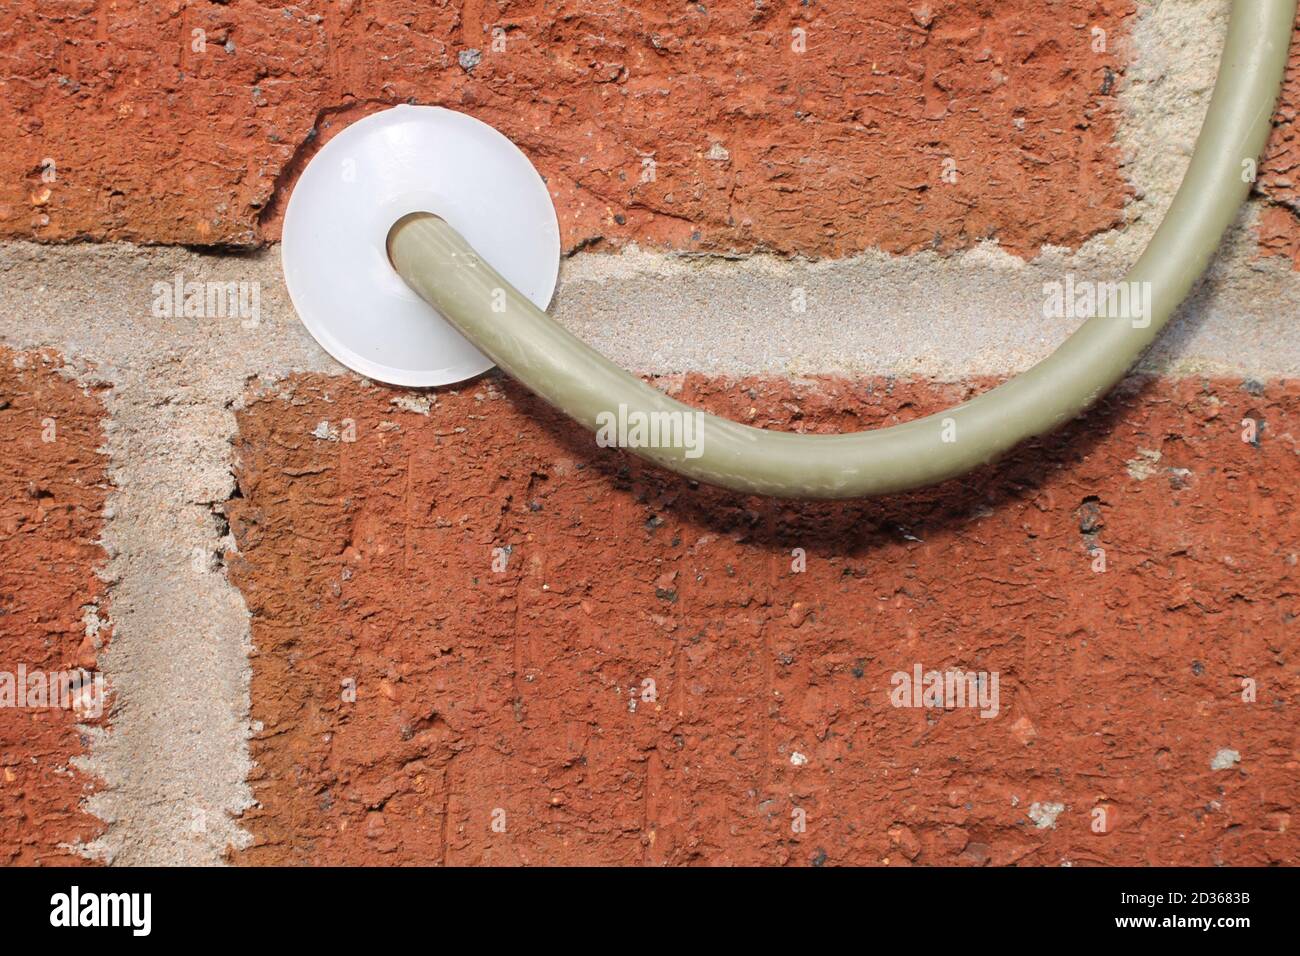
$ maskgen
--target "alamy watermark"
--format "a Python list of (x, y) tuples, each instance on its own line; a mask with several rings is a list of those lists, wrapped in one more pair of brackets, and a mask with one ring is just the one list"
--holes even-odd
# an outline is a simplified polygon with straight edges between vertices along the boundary
[(629, 410), (627, 404), (619, 404), (616, 412), (607, 410), (596, 414), (596, 442), (599, 447), (644, 448), (682, 448), (686, 459), (699, 458), (703, 452), (704, 413), (696, 411), (653, 411)]
[(78, 717), (96, 719), (103, 714), (105, 695), (103, 674), (80, 668), (69, 671), (28, 670), (26, 664), (19, 664), (16, 672), (0, 671), (0, 708), (63, 709), (73, 710)]
[(916, 663), (911, 673), (897, 670), (891, 678), (890, 702), (896, 708), (933, 708), (938, 709), (979, 708), (981, 718), (995, 718), (1000, 711), (999, 672), (965, 671), (958, 669), (924, 671), (922, 663)]
[(50, 899), (51, 910), (49, 920), (51, 926), (56, 928), (99, 927), (128, 927), (136, 937), (148, 936), (151, 931), (151, 892), (81, 892), (79, 885), (72, 885), (68, 892), (53, 894)]
[(153, 301), (150, 313), (156, 318), (207, 318), (212, 319), (239, 318), (244, 329), (254, 329), (260, 325), (260, 281), (187, 281), (182, 273), (176, 273), (171, 282), (157, 281), (152, 286)]
[(1132, 322), (1133, 328), (1148, 328), (1152, 320), (1152, 286), (1151, 282), (1123, 281), (1119, 282), (1078, 279), (1071, 273), (1067, 273), (1063, 281), (1043, 282), (1043, 316), (1048, 319), (1087, 319), (1095, 317), (1119, 319)]

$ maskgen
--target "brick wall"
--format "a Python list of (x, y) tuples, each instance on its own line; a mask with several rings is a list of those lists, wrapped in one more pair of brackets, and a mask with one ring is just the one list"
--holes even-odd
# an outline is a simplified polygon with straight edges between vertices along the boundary
[[(1284, 863), (1296, 849), (1286, 825), (1294, 783), (1293, 727), (1279, 716), (1295, 707), (1296, 661), (1288, 654), (1300, 518), (1289, 498), (1300, 471), (1294, 438), (1245, 444), (1234, 423), (1294, 421), (1300, 388), (1209, 381), (1153, 382), (1106, 403), (1081, 423), (973, 478), (877, 503), (826, 505), (755, 500), (696, 487), (592, 446), (576, 428), (513, 385), (485, 382), (412, 413), (386, 388), (307, 377), (254, 398), (240, 417), (239, 496), (227, 510), (240, 552), (230, 567), (254, 617), (253, 715), (259, 723), (248, 863), (941, 863)], [(765, 427), (819, 432), (882, 425), (937, 410), (965, 396), (965, 388), (878, 382), (727, 382), (691, 377), (680, 397)], [(891, 677), (916, 666), (999, 672), (999, 713), (894, 708)], [(1242, 701), (1244, 677), (1267, 689), (1253, 704)], [(1211, 767), (1235, 748), (1248, 766)]]
[[(175, 7), (159, 3), (67, 4), (56, 16), (7, 0), (15, 16), (2, 54), (0, 234), (55, 240), (78, 237), (192, 243), (250, 244), (276, 238), (286, 188), (318, 146), (341, 127), (374, 109), (403, 102), (437, 103), (471, 112), (502, 130), (528, 152), (552, 186), (567, 248), (632, 240), (681, 248), (844, 254), (875, 246), (894, 251), (964, 248), (993, 236), (1021, 254), (1047, 243), (1069, 245), (1120, 222), (1126, 191), (1112, 141), (1118, 41), (1094, 54), (1091, 28), (1122, 38), (1130, 0), (1057, 0), (1052, 18), (1036, 15), (1037, 1), (817, 4), (555, 3), (458, 3), (434, 7), (404, 0), (283, 8), (244, 2)], [(959, 176), (956, 189), (935, 189), (936, 173), (950, 159)], [(57, 189), (41, 181), (46, 158), (57, 166)]]
[[(82, 801), (95, 782), (72, 763), (87, 750), (88, 739), (78, 723), (95, 724), (106, 702), (94, 696), (93, 682), (79, 679), (97, 672), (98, 655), (110, 635), (100, 616), (105, 588), (94, 572), (105, 556), (98, 540), (107, 489), (104, 459), (100, 451), (103, 411), (95, 395), (63, 376), (57, 356), (0, 349), (0, 504), (0, 862), (23, 865), (78, 862), (76, 847), (95, 837), (102, 825), (82, 809)], [(59, 695), (74, 706), (58, 706)]]
[[(1254, 196), (1211, 284), (1172, 337), (1175, 359), (1144, 370), (1088, 416), (981, 473), (916, 494), (836, 505), (767, 501), (693, 486), (608, 449), (498, 374), (436, 392), (379, 387), (330, 363), (300, 329), (275, 276), (280, 217), (296, 176), (327, 139), (363, 115), (404, 101), (451, 106), (498, 126), (536, 162), (555, 200), (568, 261), (557, 308), (579, 325), (631, 301), (624, 271), (662, 269), (663, 303), (694, 282), (677, 253), (724, 254), (728, 280), (787, 294), (786, 268), (862, 270), (828, 338), (846, 340), (876, 272), (903, 286), (939, 274), (945, 297), (911, 296), (893, 359), (813, 351), (781, 368), (762, 366), (763, 334), (732, 315), (732, 360), (658, 341), (655, 297), (625, 331), (657, 343), (641, 372), (700, 407), (763, 427), (826, 433), (887, 425), (951, 406), (1014, 372), (1051, 343), (973, 347), (958, 374), (925, 371), (927, 335), (980, 336), (981, 315), (944, 332), (941, 302), (978, 298), (999, 322), (989, 283), (1052, 263), (1084, 269), (1111, 250), (1131, 260), (1186, 161), (1227, 3), (1195, 0), (1183, 11), (1118, 0), (863, 0), (857, 3), (351, 2), (307, 5), (0, 2), (0, 672), (87, 670), (115, 688), (106, 718), (64, 708), (0, 707), (0, 860), (270, 864), (1294, 864), (1298, 615), (1300, 348), (1284, 312), (1300, 293), (1300, 209), (1296, 196), (1298, 70), (1292, 69)], [(264, 316), (253, 326), (150, 312), (150, 286), (182, 269), (262, 282)], [(915, 669), (997, 675), (994, 709), (896, 706), (898, 677)], [(220, 603), (232, 585), (238, 613), (198, 622), (139, 613), (142, 603), (183, 588)], [(118, 532), (124, 509), (150, 508), (182, 530), (176, 541)], [(188, 759), (230, 753), (216, 785), (184, 786)], [(699, 293), (700, 328), (725, 329), (726, 304)], [(158, 764), (167, 783), (124, 769), (134, 753)], [(198, 258), (147, 246), (201, 246)], [(139, 469), (163, 449), (171, 468)], [(1181, 141), (1159, 138), (1170, 115)]]

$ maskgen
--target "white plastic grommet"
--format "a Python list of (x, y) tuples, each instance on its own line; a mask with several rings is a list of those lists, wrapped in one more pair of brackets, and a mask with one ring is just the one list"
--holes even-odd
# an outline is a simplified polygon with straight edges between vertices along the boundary
[(347, 367), (376, 380), (404, 386), (437, 386), (463, 381), (491, 368), (493, 364), (400, 279), (387, 258), (386, 239), (393, 223), (407, 213), (425, 211), (438, 215), (459, 231), (481, 256), (542, 310), (548, 306), (557, 281), (560, 251), (558, 223), (546, 185), (525, 155), (500, 132), (471, 116), (439, 107), (399, 106), (359, 120), (331, 139), (307, 165), (290, 197), (284, 219), (281, 255), (287, 289), (301, 320), (323, 348)]

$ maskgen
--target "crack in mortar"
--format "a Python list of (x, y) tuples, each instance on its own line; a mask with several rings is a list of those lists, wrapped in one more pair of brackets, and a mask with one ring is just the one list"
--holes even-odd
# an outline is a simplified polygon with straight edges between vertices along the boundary
[[(87, 805), (108, 827), (88, 852), (117, 864), (214, 863), (249, 839), (236, 818), (249, 804), (249, 611), (212, 556), (234, 546), (215, 509), (231, 495), (234, 416), (251, 378), (271, 382), (295, 371), (344, 372), (307, 336), (286, 298), (277, 247), (251, 255), (206, 255), (185, 249), (112, 245), (47, 246), (17, 242), (0, 244), (0, 341), (17, 348), (55, 347), (82, 381), (108, 381), (106, 440), (114, 486), (103, 532), (113, 638), (101, 662), (117, 698), (110, 731), (97, 733), (83, 766), (105, 782)], [(1050, 249), (1028, 264), (989, 245), (955, 256), (869, 254), (842, 261), (804, 262), (759, 256), (733, 261), (627, 251), (619, 255), (579, 255), (565, 260), (554, 316), (620, 365), (650, 373), (912, 375), (947, 380), (1018, 372), (1046, 355), (1073, 330), (1073, 324), (1041, 319), (1042, 283), (1070, 272), (1097, 279), (1117, 279), (1141, 250), (1178, 184), (1207, 105), (1228, 12), (1227, 0), (1191, 0), (1148, 8), (1135, 25), (1119, 137), (1138, 196), (1129, 209), (1129, 228), (1092, 239), (1078, 252)], [(1283, 262), (1259, 262), (1251, 229), (1258, 201), (1242, 217), (1206, 280), (1143, 365), (1144, 371), (1181, 376), (1209, 372), (1262, 378), (1300, 375), (1300, 278)], [(152, 285), (180, 273), (188, 280), (260, 282), (261, 323), (248, 330), (238, 320), (151, 316)], [(808, 311), (792, 314), (791, 292), (805, 288)]]

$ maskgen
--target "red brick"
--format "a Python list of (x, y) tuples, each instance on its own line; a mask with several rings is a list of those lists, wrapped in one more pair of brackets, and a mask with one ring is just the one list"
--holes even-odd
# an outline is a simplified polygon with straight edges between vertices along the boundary
[(1284, 205), (1268, 205), (1261, 212), (1258, 224), (1258, 236), (1261, 254), (1266, 257), (1283, 257), (1292, 259), (1295, 268), (1300, 268), (1300, 218)]
[(1275, 118), (1276, 126), (1259, 169), (1258, 190), (1273, 203), (1262, 213), (1259, 228), (1261, 252), (1265, 255), (1292, 257), (1296, 268), (1300, 268), (1300, 123), (1296, 122), (1300, 114), (1300, 45), (1293, 41), (1279, 107)]
[[(510, 383), (491, 379), (439, 396), (428, 418), (393, 406), (400, 393), (349, 379), (301, 376), (253, 399), (239, 417), (239, 493), (227, 510), (240, 551), (229, 565), (253, 615), (254, 794), (260, 805), (244, 818), (256, 839), (239, 863), (1049, 864), (1263, 864), (1295, 861), (1298, 839), (1285, 822), (1298, 797), (1295, 748), (1297, 577), (1300, 382), (1153, 381), (1110, 399), (1085, 419), (980, 474), (924, 492), (871, 502), (798, 504), (700, 489), (608, 449)], [(683, 398), (761, 426), (827, 432), (877, 426), (948, 406), (987, 384), (942, 387), (897, 381), (727, 382), (688, 377)], [(1001, 714), (891, 708), (890, 675), (916, 665), (999, 672)], [(1028, 815), (1033, 803), (1066, 805), (1053, 827), (1037, 828)], [(1242, 419), (1262, 422), (1257, 445), (1242, 442)], [(1210, 769), (1221, 749), (1240, 752), (1235, 768)], [(493, 548), (512, 548), (505, 572), (493, 572)], [(1093, 808), (1105, 810), (1109, 833), (1093, 832)], [(806, 572), (792, 572), (792, 549), (806, 549)], [(1242, 678), (1256, 681), (1257, 702), (1242, 701)], [(629, 704), (652, 679), (657, 699)], [(792, 833), (792, 815), (806, 812), (807, 832)], [(1095, 572), (1093, 547), (1105, 549), (1106, 571)], [(492, 832), (495, 811), (505, 811), (505, 833)], [(355, 703), (339, 693), (353, 679)]]
[[(630, 6), (613, 0), (426, 4), (408, 0), (347, 1), (303, 8), (239, 0), (218, 4), (70, 0), (52, 5), (0, 1), (0, 236), (243, 245), (276, 238), (287, 189), (316, 148), (349, 122), (375, 109), (410, 101), (464, 110), (500, 128), (528, 153), (546, 176), (558, 208), (566, 248), (634, 241), (677, 248), (842, 255), (876, 246), (892, 252), (965, 248), (992, 236), (1013, 252), (1028, 255), (1045, 243), (1070, 246), (1121, 223), (1127, 192), (1114, 143), (1116, 85), (1125, 67), (1117, 58), (1132, 0), (1058, 0), (1044, 17), (1040, 0), (865, 0), (852, 4), (709, 4), (659, 0)], [(1105, 54), (1092, 52), (1094, 26), (1110, 34)], [(643, 156), (656, 161), (656, 180), (641, 182)], [(806, 53), (792, 52), (794, 29), (807, 30)], [(458, 55), (481, 50), (480, 62), (468, 73)], [(957, 184), (941, 180), (948, 157), (956, 161)], [(505, 52), (492, 51), (494, 26), (505, 30)], [(54, 162), (54, 182), (41, 177), (46, 158)], [(195, 30), (205, 31), (204, 51), (195, 51)], [(718, 143), (728, 158), (709, 158)]]
[[(107, 626), (92, 640), (83, 619), (91, 607), (104, 619), (104, 584), (94, 573), (105, 557), (99, 538), (108, 483), (101, 451), (103, 407), (95, 395), (59, 373), (60, 360), (52, 354), (16, 353), (0, 348), (0, 511), (0, 671), (15, 676), (23, 665), (28, 673), (94, 669), (98, 650), (108, 636)], [(69, 764), (88, 744), (78, 729), (79, 717), (69, 709), (0, 707), (0, 864), (71, 864), (85, 861), (63, 846), (91, 840), (101, 830), (101, 822), (80, 809), (94, 782)]]

